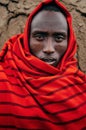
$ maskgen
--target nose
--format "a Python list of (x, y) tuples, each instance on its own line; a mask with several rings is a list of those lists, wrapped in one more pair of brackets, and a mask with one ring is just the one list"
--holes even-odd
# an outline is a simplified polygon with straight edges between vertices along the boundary
[(43, 49), (43, 52), (47, 54), (50, 54), (55, 52), (54, 45), (52, 38), (48, 38)]

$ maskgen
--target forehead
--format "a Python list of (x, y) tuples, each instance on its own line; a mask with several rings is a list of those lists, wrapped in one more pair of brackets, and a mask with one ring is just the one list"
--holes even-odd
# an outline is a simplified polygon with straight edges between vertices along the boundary
[(48, 29), (53, 30), (58, 30), (56, 31), (61, 30), (67, 31), (68, 26), (67, 23), (65, 16), (60, 12), (50, 11), (43, 11), (45, 10), (41, 11), (37, 14), (36, 15), (33, 19), (31, 25), (31, 31), (33, 31), (37, 29), (42, 30), (40, 29), (47, 31), (47, 29), (50, 30)]

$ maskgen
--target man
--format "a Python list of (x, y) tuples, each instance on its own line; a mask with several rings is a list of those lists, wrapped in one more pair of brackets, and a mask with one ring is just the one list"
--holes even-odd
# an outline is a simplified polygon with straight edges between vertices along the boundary
[(40, 3), (36, 8), (30, 15), (27, 21), (24, 33), (13, 37), (7, 42), (1, 52), (0, 57), (0, 126), (1, 130), (15, 130), (13, 129), (22, 130), (81, 130), (86, 130), (86, 75), (80, 71), (77, 67), (77, 62), (74, 56), (76, 52), (76, 39), (75, 39), (72, 27), (71, 16), (65, 7), (57, 0), (46, 0)]

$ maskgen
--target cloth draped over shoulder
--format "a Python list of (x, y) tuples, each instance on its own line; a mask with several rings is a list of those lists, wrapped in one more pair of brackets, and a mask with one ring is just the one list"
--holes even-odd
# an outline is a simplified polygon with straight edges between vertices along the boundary
[[(53, 0), (45, 0), (39, 4), (28, 17), (24, 31), (24, 33), (14, 36), (5, 43), (3, 48), (0, 53), (0, 130), (12, 130), (16, 129), (25, 130), (86, 130), (86, 75), (77, 68), (77, 61), (74, 57), (76, 51), (77, 45), (72, 26), (72, 19), (70, 14), (67, 10), (62, 3), (57, 0), (51, 1)], [(30, 28), (31, 22), (33, 18), (39, 11), (43, 5), (46, 5), (53, 2), (61, 9), (62, 9), (67, 20), (69, 31), (68, 47), (66, 52), (57, 67), (54, 67), (47, 64), (31, 54), (29, 47), (29, 38)]]

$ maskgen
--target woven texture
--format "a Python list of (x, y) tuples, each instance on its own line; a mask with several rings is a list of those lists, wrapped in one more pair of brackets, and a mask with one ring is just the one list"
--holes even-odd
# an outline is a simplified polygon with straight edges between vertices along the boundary
[(43, 5), (52, 2), (51, 0), (47, 0), (44, 2), (39, 4), (35, 9), (30, 15), (27, 21), (25, 29), (23, 34), (18, 35), (14, 36), (6, 42), (0, 54), (0, 129), (3, 130), (19, 130), (56, 130), (85, 130), (86, 128), (86, 75), (79, 70), (76, 66), (77, 66), (77, 62), (74, 56), (76, 52), (76, 42), (73, 31), (72, 26), (71, 16), (65, 7), (59, 2), (57, 0), (53, 2), (63, 10), (67, 20), (69, 28), (69, 36), (68, 47), (66, 52), (58, 66), (56, 68), (47, 64), (39, 59), (31, 55), (29, 48), (29, 30), (31, 22), (33, 17), (40, 9)]

